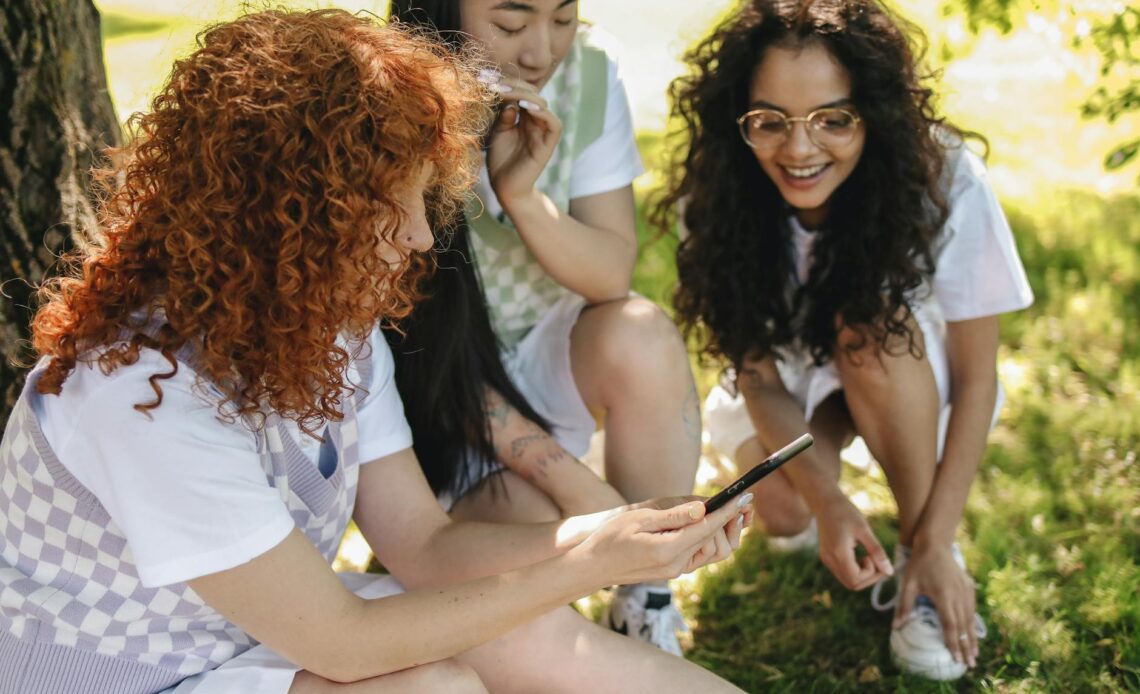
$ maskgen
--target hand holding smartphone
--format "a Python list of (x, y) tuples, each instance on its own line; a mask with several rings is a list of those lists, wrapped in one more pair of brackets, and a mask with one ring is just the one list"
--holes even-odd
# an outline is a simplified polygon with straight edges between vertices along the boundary
[(774, 453), (762, 462), (746, 472), (733, 483), (705, 501), (706, 514), (711, 513), (768, 475), (795, 456), (807, 449), (813, 444), (814, 440), (810, 434), (804, 434)]

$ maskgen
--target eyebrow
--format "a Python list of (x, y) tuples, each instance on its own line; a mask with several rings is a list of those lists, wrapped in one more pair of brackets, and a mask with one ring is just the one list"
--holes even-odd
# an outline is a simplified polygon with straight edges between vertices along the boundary
[[(809, 110), (813, 111), (828, 108), (833, 108), (852, 104), (854, 100), (850, 97), (845, 97), (826, 103), (818, 105)], [(786, 113), (786, 109), (772, 103), (761, 100), (755, 100), (749, 104), (749, 109), (755, 109), (760, 108), (774, 110)]]
[[(495, 10), (522, 11), (532, 13), (537, 12), (536, 8), (527, 2), (519, 0), (504, 0), (490, 9)], [(576, 0), (563, 0), (556, 9), (560, 9), (578, 1)]]

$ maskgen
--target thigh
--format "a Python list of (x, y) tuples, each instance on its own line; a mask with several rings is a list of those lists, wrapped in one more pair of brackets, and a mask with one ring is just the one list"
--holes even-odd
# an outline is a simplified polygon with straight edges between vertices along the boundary
[(453, 519), (459, 521), (477, 521), (501, 523), (522, 523), (551, 521), (561, 519), (561, 511), (546, 494), (512, 471), (504, 470), (484, 479), (470, 491), (460, 498), (451, 508), (450, 514)]
[(618, 634), (591, 622), (567, 606), (543, 616), (493, 641), (461, 654), (458, 659), (474, 668), (492, 692), (590, 692), (596, 694), (607, 692), (659, 694), (663, 692), (740, 692), (735, 687), (701, 667), (632, 638)]

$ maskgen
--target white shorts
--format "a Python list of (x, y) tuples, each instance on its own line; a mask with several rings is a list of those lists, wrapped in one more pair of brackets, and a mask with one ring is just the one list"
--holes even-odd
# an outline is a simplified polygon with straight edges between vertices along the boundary
[[(723, 455), (733, 458), (741, 445), (757, 435), (742, 396), (717, 385), (705, 400), (705, 423), (712, 445)], [(831, 360), (820, 366), (814, 365), (805, 353), (796, 358), (777, 362), (777, 368), (784, 386), (804, 411), (805, 421), (810, 422), (817, 407), (832, 394), (843, 389), (837, 369)], [(949, 366), (945, 345), (945, 323), (921, 310), (916, 310), (915, 317), (924, 339), (927, 360), (931, 365), (939, 398), (940, 409), (936, 460), (941, 461), (950, 414), (949, 395)], [(1005, 398), (1004, 391), (999, 381), (991, 425), (995, 425)]]
[[(161, 694), (287, 694), (300, 667), (283, 658), (267, 646), (259, 645), (228, 661), (216, 669), (193, 676), (166, 690)], [(405, 592), (403, 586), (390, 575), (343, 573), (337, 575), (348, 588), (359, 596), (366, 599), (378, 599)]]
[[(587, 301), (576, 295), (568, 295), (558, 301), (513, 349), (507, 350), (501, 355), (506, 372), (516, 387), (538, 414), (551, 424), (553, 438), (574, 457), (582, 458), (589, 449), (591, 438), (597, 427), (596, 421), (581, 397), (572, 373), (570, 357), (570, 335)], [(482, 466), (467, 466), (467, 476), (456, 495), (442, 493), (438, 499), (445, 510), (450, 510), (456, 500), (476, 486), (486, 474), (492, 474), (502, 467), (496, 463), (484, 470)]]

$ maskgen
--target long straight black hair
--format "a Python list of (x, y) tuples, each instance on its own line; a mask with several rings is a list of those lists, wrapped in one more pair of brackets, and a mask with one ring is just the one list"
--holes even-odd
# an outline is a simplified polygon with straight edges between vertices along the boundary
[[(454, 220), (435, 220), (437, 271), (423, 283), (425, 299), (417, 304), (412, 314), (396, 328), (385, 331), (395, 359), (395, 378), (413, 434), (414, 450), (433, 491), (458, 493), (468, 467), (476, 468), (481, 478), (491, 471), (496, 457), (486, 410), (486, 388), (493, 389), (523, 415), (549, 432), (551, 426), (533, 409), (508, 376), (500, 358), (500, 344), (494, 332), (469, 241), (470, 230), (461, 212)], [(391, 0), (390, 18), (438, 33), (439, 39), (458, 51), (465, 41), (460, 30), (460, 0)]]

